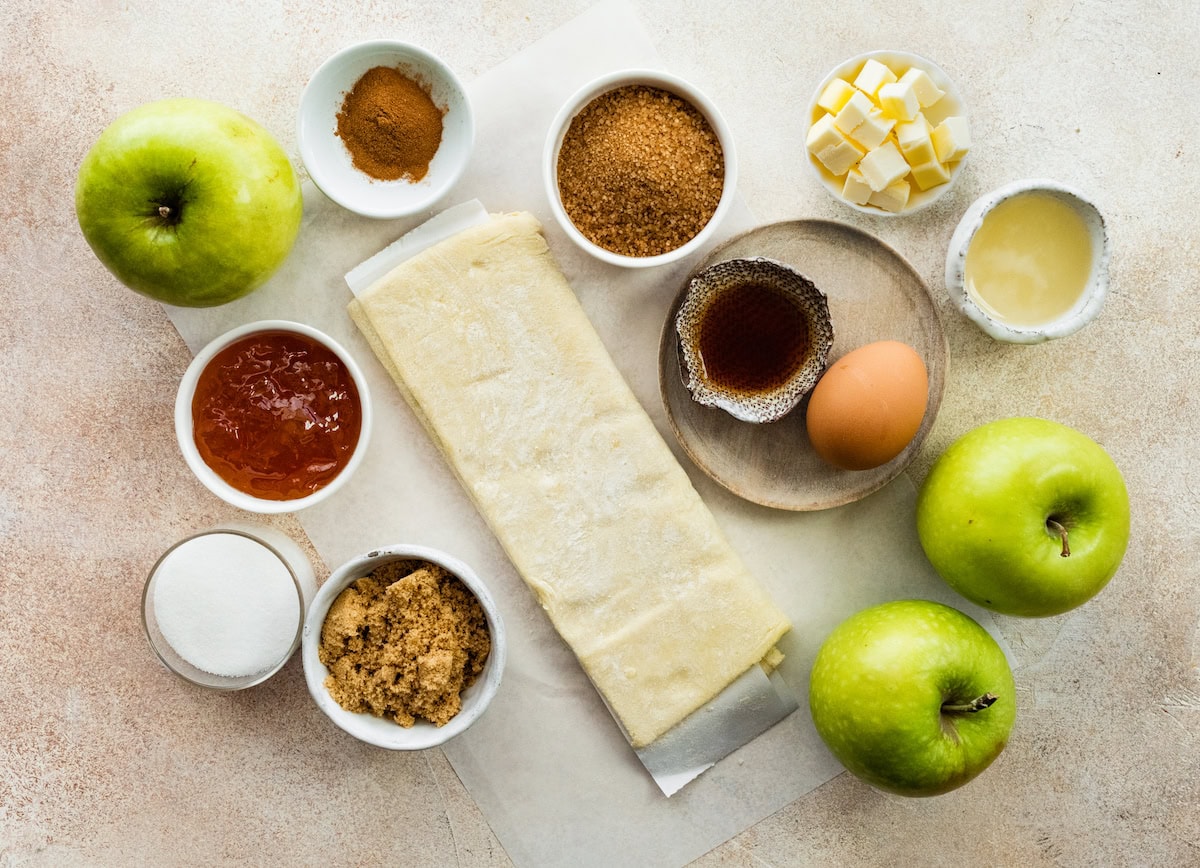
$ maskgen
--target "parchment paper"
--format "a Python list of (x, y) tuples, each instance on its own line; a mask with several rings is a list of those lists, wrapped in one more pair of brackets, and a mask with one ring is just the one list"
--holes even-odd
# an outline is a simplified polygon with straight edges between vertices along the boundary
[[(802, 709), (720, 763), (668, 801), (642, 767), (573, 657), (553, 629), (344, 310), (351, 296), (342, 276), (430, 215), (378, 223), (344, 211), (305, 183), (305, 219), (294, 253), (267, 285), (245, 299), (211, 310), (167, 310), (193, 352), (234, 325), (266, 318), (292, 319), (316, 325), (346, 346), (364, 368), (374, 400), (375, 430), (365, 463), (337, 496), (297, 515), (316, 548), (331, 567), (379, 545), (409, 541), (443, 548), (471, 564), (491, 588), (502, 609), (509, 636), (509, 662), (502, 687), (487, 714), (443, 749), (513, 861), (519, 865), (682, 866), (842, 771), (820, 741), (804, 706), (809, 668), (821, 641), (840, 620), (873, 603), (904, 597), (938, 599), (962, 609), (990, 628), (988, 614), (967, 604), (934, 575), (919, 547), (913, 525), (915, 490), (905, 475), (865, 501), (821, 513), (787, 513), (747, 504), (710, 481), (675, 450), (735, 548), (796, 625), (779, 645), (787, 658), (778, 673), (801, 699)], [(628, 4), (605, 1), (467, 86), (477, 114), (477, 151), (467, 174), (443, 206), (479, 197), (493, 209), (529, 209), (542, 220), (553, 252), (631, 388), (674, 449), (657, 386), (657, 338), (674, 295), (693, 262), (639, 272), (602, 265), (578, 250), (554, 226), (540, 181), (540, 158), (550, 120), (568, 96), (593, 77), (621, 67), (662, 67), (652, 44)], [(749, 211), (740, 203), (714, 243), (753, 224)]]

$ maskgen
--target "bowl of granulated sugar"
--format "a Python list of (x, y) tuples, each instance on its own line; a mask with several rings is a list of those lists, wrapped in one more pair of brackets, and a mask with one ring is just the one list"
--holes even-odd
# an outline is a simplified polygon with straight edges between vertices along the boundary
[(194, 685), (220, 690), (239, 690), (264, 682), (283, 667), (298, 647), (307, 606), (316, 591), (312, 565), (297, 544), (281, 532), (265, 526), (235, 523), (191, 535), (170, 547), (153, 566), (144, 587), (142, 605), (144, 627), (153, 652), (170, 671)]
[(732, 134), (716, 106), (698, 88), (672, 74), (635, 68), (605, 75), (584, 86), (566, 102), (551, 125), (543, 153), (543, 178), (552, 213), (565, 233), (579, 246), (600, 260), (625, 267), (648, 267), (670, 263), (690, 255), (708, 242), (733, 204), (737, 170)]

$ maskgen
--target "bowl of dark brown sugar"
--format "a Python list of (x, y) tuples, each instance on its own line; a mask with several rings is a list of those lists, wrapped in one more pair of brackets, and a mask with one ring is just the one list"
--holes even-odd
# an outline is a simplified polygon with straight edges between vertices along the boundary
[(551, 209), (564, 232), (585, 251), (608, 263), (629, 267), (652, 267), (682, 259), (706, 244), (731, 207), (736, 186), (737, 162), (730, 130), (714, 104), (692, 84), (662, 71), (635, 69), (610, 73), (585, 85), (566, 102), (551, 125), (543, 156), (543, 177)]
[(311, 179), (324, 194), (347, 209), (368, 217), (386, 219), (412, 215), (435, 204), (456, 184), (469, 162), (474, 140), (474, 116), (467, 95), (455, 73), (435, 55), (414, 45), (390, 40), (375, 40), (351, 45), (331, 57), (314, 72), (302, 95), (298, 117), (298, 141), (303, 163)]
[(305, 681), (315, 702), (336, 726), (364, 742), (392, 750), (418, 750), (440, 745), (469, 728), (485, 711), (500, 686), (506, 658), (506, 635), (499, 609), (486, 585), (470, 566), (446, 552), (418, 545), (392, 545), (352, 558), (334, 571), (315, 595), (304, 622), (301, 645)]

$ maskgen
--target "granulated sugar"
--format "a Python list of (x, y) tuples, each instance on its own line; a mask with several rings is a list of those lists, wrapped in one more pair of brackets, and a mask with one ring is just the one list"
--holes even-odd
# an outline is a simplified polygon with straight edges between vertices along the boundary
[(252, 539), (233, 533), (217, 532), (190, 539), (171, 551), (159, 566), (153, 593), (154, 612), (162, 635), (178, 655), (197, 668), (218, 676), (239, 677), (260, 673), (279, 663), (294, 642), (300, 617), (300, 599), (288, 568), (272, 551)]

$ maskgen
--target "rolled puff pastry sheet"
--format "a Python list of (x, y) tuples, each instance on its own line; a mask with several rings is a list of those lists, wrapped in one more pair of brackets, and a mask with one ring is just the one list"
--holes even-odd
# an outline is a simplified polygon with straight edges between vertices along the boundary
[(769, 653), (791, 625), (733, 551), (709, 511), (616, 368), (549, 251), (537, 220), (527, 212), (494, 216), (415, 255), (370, 286), (349, 306), (352, 316), (458, 476), (488, 524), (636, 748), (647, 745), (705, 703)]

